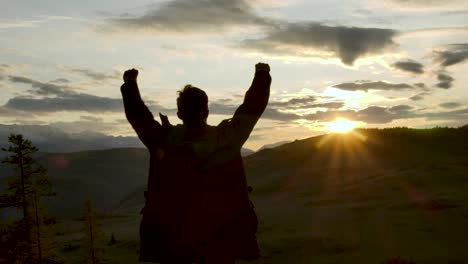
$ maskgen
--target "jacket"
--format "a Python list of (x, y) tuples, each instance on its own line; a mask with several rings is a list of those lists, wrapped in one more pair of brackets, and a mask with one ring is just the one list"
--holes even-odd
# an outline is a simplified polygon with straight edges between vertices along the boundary
[(267, 106), (270, 90), (271, 78), (268, 72), (260, 71), (255, 74), (252, 84), (245, 95), (243, 102), (235, 112), (232, 118), (224, 120), (216, 126), (206, 125), (201, 134), (195, 137), (188, 134), (185, 125), (171, 125), (166, 116), (160, 114), (161, 122), (157, 122), (141, 98), (137, 83), (133, 81), (127, 81), (121, 87), (126, 117), (150, 153), (150, 167), (140, 230), (140, 261), (160, 262), (177, 258), (195, 262), (203, 256), (212, 252), (219, 254), (228, 254), (237, 258), (252, 260), (258, 258), (259, 251), (255, 233), (257, 229), (257, 218), (248, 194), (246, 177), (240, 153), (241, 147), (248, 138), (258, 120)]

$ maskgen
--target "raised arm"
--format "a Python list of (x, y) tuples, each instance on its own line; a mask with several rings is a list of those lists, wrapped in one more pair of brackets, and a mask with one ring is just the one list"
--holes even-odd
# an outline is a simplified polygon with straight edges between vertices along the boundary
[(248, 138), (258, 120), (266, 108), (268, 101), (270, 92), (271, 78), (269, 71), (270, 71), (269, 64), (257, 63), (255, 69), (255, 73), (254, 78), (250, 87), (246, 93), (242, 105), (239, 106), (232, 119), (223, 121), (219, 126), (223, 130), (223, 134), (228, 135), (229, 140), (239, 148), (243, 145)]
[(264, 111), (268, 103), (269, 95), (270, 93), (271, 77), (269, 73), (270, 69), (268, 64), (258, 63), (255, 69), (255, 75), (251, 85), (245, 95), (243, 104), (237, 109), (234, 115), (234, 119), (238, 115), (247, 115), (256, 116), (258, 121), (258, 119)]
[(125, 112), (127, 119), (134, 129), (138, 136), (145, 146), (149, 147), (157, 143), (161, 134), (161, 126), (154, 118), (152, 114), (142, 100), (140, 94), (137, 83), (138, 70), (132, 69), (125, 72), (123, 77), (124, 79), (124, 83), (121, 87), (121, 92), (122, 94)]

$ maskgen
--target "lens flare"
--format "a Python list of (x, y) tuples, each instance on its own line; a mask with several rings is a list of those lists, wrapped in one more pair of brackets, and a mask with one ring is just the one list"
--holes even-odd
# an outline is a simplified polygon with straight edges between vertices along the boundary
[(352, 121), (345, 119), (338, 119), (334, 121), (329, 123), (328, 122), (327, 129), (332, 132), (344, 133), (348, 132), (352, 130), (357, 126), (357, 122)]

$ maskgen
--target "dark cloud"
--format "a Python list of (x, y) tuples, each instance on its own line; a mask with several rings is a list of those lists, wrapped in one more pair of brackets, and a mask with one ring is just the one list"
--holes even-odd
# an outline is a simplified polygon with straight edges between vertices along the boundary
[(398, 114), (409, 113), (410, 110), (415, 109), (411, 106), (407, 105), (398, 105), (390, 108), (389, 109), (390, 112)]
[(437, 74), (437, 78), (439, 82), (436, 85), (438, 88), (447, 89), (451, 88), (453, 83), (454, 79), (446, 70), (447, 67), (451, 66), (465, 62), (468, 58), (468, 43), (462, 43), (460, 44), (454, 44), (446, 45), (432, 52), (432, 56), (434, 63), (439, 64), (439, 70)]
[(373, 82), (371, 81), (355, 81), (357, 82), (343, 83), (336, 85), (332, 86), (343, 90), (354, 91), (359, 91), (378, 90), (396, 90), (411, 89), (415, 87), (405, 83), (391, 83), (380, 81)]
[(416, 101), (423, 100), (425, 97), (426, 96), (430, 94), (426, 92), (422, 92), (422, 93), (417, 94), (409, 98), (411, 100)]
[(372, 106), (365, 109), (356, 112), (356, 119), (367, 123), (378, 124), (384, 123), (388, 123), (394, 120), (395, 119), (401, 118), (401, 114), (393, 112), (388, 108), (375, 106)]
[(74, 68), (76, 69), (71, 69), (72, 72), (80, 74), (85, 76), (93, 80), (97, 81), (114, 80), (120, 78), (120, 74), (118, 71), (114, 70), (112, 73), (108, 74), (91, 70), (89, 69), (82, 69)]
[(424, 84), (426, 83), (415, 83), (414, 86), (420, 88), (424, 89), (428, 89), (426, 85)]
[(317, 99), (315, 96), (305, 96), (307, 97), (294, 98), (290, 99), (287, 101), (275, 101), (269, 102), (269, 106), (272, 107), (280, 107), (289, 108), (293, 107), (309, 105), (314, 104)]
[(152, 6), (144, 15), (131, 15), (127, 14), (108, 19), (112, 29), (149, 30), (161, 32), (174, 32), (178, 33), (195, 32), (218, 32), (228, 27), (239, 26), (247, 26), (264, 27), (266, 37), (258, 39), (248, 39), (241, 42), (240, 47), (246, 49), (276, 55), (328, 57), (339, 57), (344, 64), (352, 65), (356, 59), (367, 56), (385, 53), (396, 45), (393, 39), (397, 32), (391, 29), (350, 27), (342, 26), (330, 26), (314, 22), (292, 23), (260, 16), (251, 5), (252, 1), (242, 0), (173, 0)]
[[(284, 23), (269, 31), (265, 37), (258, 39), (250, 39), (244, 40), (241, 44), (242, 48), (254, 50), (264, 53), (279, 55), (286, 55), (306, 57), (315, 56), (321, 57), (316, 54), (310, 54), (310, 50), (316, 51), (325, 53), (322, 57), (331, 56), (340, 58), (343, 63), (348, 65), (352, 65), (356, 59), (370, 55), (381, 54), (386, 52), (396, 45), (392, 38), (396, 35), (396, 31), (390, 29), (372, 28), (365, 28), (338, 26), (329, 26), (314, 22), (302, 23)], [(330, 55), (324, 55), (326, 54), (333, 53)]]
[(286, 121), (284, 122), (296, 120), (303, 118), (300, 115), (293, 113), (284, 112), (274, 108), (267, 108), (263, 114), (262, 113), (262, 118), (265, 119), (275, 120), (282, 121)]
[(431, 120), (446, 120), (444, 121), (451, 120), (457, 120), (466, 122), (467, 119), (468, 121), (468, 108), (457, 110), (445, 112), (435, 112), (423, 114), (424, 117)]
[(462, 104), (457, 102), (447, 102), (445, 103), (441, 103), (439, 106), (443, 108), (451, 109), (453, 108), (457, 108), (461, 106), (462, 106)]
[(232, 26), (257, 25), (262, 25), (271, 24), (268, 20), (257, 15), (248, 1), (240, 0), (173, 0), (154, 6), (143, 15), (139, 16), (135, 16), (126, 14), (120, 17), (114, 18), (110, 20), (111, 24), (120, 28), (133, 29), (144, 29), (148, 30), (182, 32), (199, 31), (216, 30)]
[(416, 74), (420, 74), (424, 73), (424, 66), (420, 63), (413, 61), (408, 61), (399, 61), (393, 64), (393, 67), (399, 70)]
[(62, 84), (70, 83), (70, 80), (69, 80), (65, 78), (58, 78), (49, 82), (53, 83)]
[(104, 120), (100, 117), (92, 116), (80, 116), (80, 120), (86, 121), (97, 122), (101, 122)]
[(449, 75), (445, 73), (438, 73), (437, 78), (439, 81), (439, 83), (437, 83), (437, 87), (445, 89), (448, 89), (452, 87), (452, 83), (454, 80), (454, 78)]
[(433, 51), (433, 58), (436, 63), (440, 64), (440, 66), (445, 67), (451, 66), (457, 64), (465, 62), (468, 58), (468, 43), (464, 43), (460, 44), (453, 44), (445, 46), (445, 50), (437, 50)]
[(410, 100), (417, 101), (424, 99), (424, 95), (423, 97), (421, 94), (416, 94), (418, 95), (415, 95), (411, 97), (410, 96)]
[(15, 83), (20, 83), (32, 85), (31, 86), (32, 89), (29, 91), (37, 95), (66, 95), (72, 93), (71, 89), (69, 87), (50, 83), (46, 83), (34, 80), (26, 77), (20, 76), (9, 76), (9, 81)]
[[(9, 76), (9, 80), (14, 83), (19, 83), (28, 84), (32, 87), (29, 91), (32, 95), (24, 96), (19, 96), (9, 99), (4, 106), (5, 108), (36, 113), (41, 113), (61, 111), (76, 111), (99, 112), (119, 112), (123, 111), (122, 99), (118, 98), (113, 98), (103, 97), (82, 93), (78, 93), (68, 86), (42, 82), (21, 76)], [(168, 110), (151, 101), (147, 101), (148, 107), (155, 111), (164, 111)]]
[(38, 112), (74, 111), (103, 112), (113, 111), (116, 112), (123, 111), (122, 100), (120, 99), (101, 97), (85, 94), (69, 94), (71, 95), (49, 98), (16, 97), (9, 99), (5, 106), (9, 108), (23, 111)]

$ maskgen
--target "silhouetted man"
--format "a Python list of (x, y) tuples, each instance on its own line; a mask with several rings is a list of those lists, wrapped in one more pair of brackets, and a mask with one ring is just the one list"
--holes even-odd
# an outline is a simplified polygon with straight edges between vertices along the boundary
[(257, 218), (248, 194), (249, 190), (247, 184), (240, 151), (267, 105), (270, 91), (271, 78), (268, 64), (258, 63), (255, 68), (255, 76), (242, 104), (236, 111), (231, 119), (223, 120), (218, 126), (211, 126), (206, 123), (209, 112), (207, 95), (203, 90), (189, 85), (185, 86), (177, 98), (178, 117), (183, 121), (182, 125), (171, 125), (166, 116), (160, 114), (161, 122), (156, 121), (141, 99), (137, 84), (138, 71), (134, 69), (124, 72), (124, 83), (121, 88), (127, 118), (139, 137), (150, 152), (150, 165), (147, 189), (140, 228), (140, 261), (183, 264), (187, 263), (222, 264), (232, 264), (237, 259), (253, 260), (260, 256), (256, 238)]

